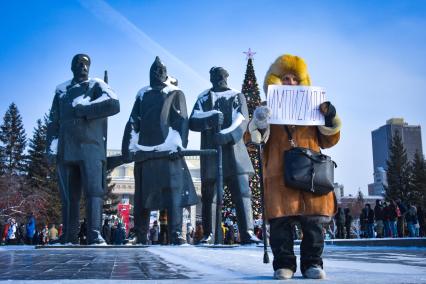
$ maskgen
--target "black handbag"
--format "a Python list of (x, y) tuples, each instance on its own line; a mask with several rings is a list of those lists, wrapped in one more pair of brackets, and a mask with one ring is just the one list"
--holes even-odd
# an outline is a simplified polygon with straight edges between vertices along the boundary
[(287, 126), (285, 126), (292, 147), (293, 148), (284, 152), (284, 181), (286, 186), (320, 195), (326, 194), (334, 190), (334, 168), (337, 167), (336, 163), (328, 156), (310, 149), (300, 147), (296, 147), (291, 134)]

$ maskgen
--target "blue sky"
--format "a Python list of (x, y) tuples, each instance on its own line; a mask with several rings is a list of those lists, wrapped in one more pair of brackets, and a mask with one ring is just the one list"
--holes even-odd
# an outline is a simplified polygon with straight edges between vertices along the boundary
[[(11, 102), (15, 102), (22, 114), (28, 137), (32, 135), (36, 120), (47, 112), (52, 102), (55, 86), (71, 78), (70, 64), (73, 54), (84, 52), (92, 57), (91, 77), (102, 77), (105, 69), (109, 71), (110, 84), (120, 97), (121, 112), (109, 120), (109, 148), (119, 148), (124, 127), (138, 90), (148, 84), (148, 71), (155, 55), (159, 55), (168, 67), (169, 74), (177, 78), (187, 98), (187, 105), (190, 112), (198, 94), (209, 87), (208, 70), (213, 66), (223, 66), (230, 72), (229, 85), (240, 90), (247, 62), (243, 53), (250, 47), (257, 52), (254, 65), (259, 85), (263, 85), (264, 76), (270, 64), (280, 55), (286, 53), (300, 55), (307, 62), (313, 85), (325, 87), (328, 95), (343, 120), (342, 138), (338, 145), (327, 151), (337, 162), (336, 181), (345, 185), (345, 193), (354, 193), (360, 188), (365, 192), (373, 177), (371, 131), (381, 126), (391, 117), (404, 117), (408, 123), (426, 127), (426, 5), (424, 1), (192, 1), (52, 1), (2, 1), (0, 5), (0, 112), (2, 116)], [(190, 148), (197, 148), (199, 143), (198, 135), (191, 133)], [(423, 146), (426, 140), (423, 128)]]

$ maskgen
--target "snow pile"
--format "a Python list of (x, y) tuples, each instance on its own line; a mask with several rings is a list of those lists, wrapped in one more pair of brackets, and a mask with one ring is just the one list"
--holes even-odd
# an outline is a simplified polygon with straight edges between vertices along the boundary
[(91, 100), (90, 96), (86, 96), (85, 94), (78, 97), (73, 100), (72, 105), (74, 107), (79, 104), (85, 106), (105, 101), (109, 99), (113, 99), (117, 100), (118, 98), (114, 91), (112, 90), (110, 86), (100, 79), (96, 78), (92, 79), (89, 79), (89, 89), (91, 89), (96, 85), (94, 84), (98, 84), (102, 91), (102, 96), (92, 101)]
[(220, 111), (216, 110), (212, 110), (204, 112), (205, 111), (199, 110), (194, 110), (192, 117), (195, 118), (199, 119), (209, 117), (217, 113), (221, 113)]
[(231, 132), (237, 128), (245, 119), (243, 115), (239, 112), (235, 110), (234, 110), (232, 114), (232, 124), (227, 128), (220, 131), (221, 134), (226, 134)]
[(142, 151), (169, 151), (170, 153), (177, 152), (178, 148), (183, 149), (182, 142), (179, 132), (170, 127), (169, 128), (168, 135), (163, 143), (158, 145), (152, 146), (146, 146), (138, 144), (139, 134), (132, 129), (130, 142), (129, 147), (130, 152)]
[(228, 100), (231, 98), (232, 98), (239, 93), (240, 93), (239, 91), (232, 89), (229, 90), (221, 92), (215, 92), (211, 91), (212, 99), (212, 105), (214, 106), (216, 101), (222, 98), (224, 98)]
[(50, 152), (52, 155), (56, 155), (57, 153), (58, 143), (58, 139), (56, 138), (53, 140), (52, 141), (50, 145), (50, 149), (49, 147)]

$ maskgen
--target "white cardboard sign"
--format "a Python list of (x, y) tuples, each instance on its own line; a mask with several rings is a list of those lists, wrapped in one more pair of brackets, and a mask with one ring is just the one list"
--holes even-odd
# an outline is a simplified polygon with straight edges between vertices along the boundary
[(319, 108), (320, 104), (326, 100), (325, 97), (326, 93), (324, 88), (311, 86), (299, 86), (277, 85), (269, 85), (268, 88), (267, 101), (267, 105), (272, 111), (272, 115), (268, 122), (272, 124), (303, 125), (324, 125), (325, 123), (324, 116), (320, 113)]

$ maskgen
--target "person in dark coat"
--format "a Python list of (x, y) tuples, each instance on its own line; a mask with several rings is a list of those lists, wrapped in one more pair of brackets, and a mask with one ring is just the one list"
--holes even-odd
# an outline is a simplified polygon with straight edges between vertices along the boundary
[(88, 75), (91, 61), (88, 55), (78, 54), (73, 57), (71, 67), (73, 74), (73, 79), (57, 86), (49, 117), (47, 136), (47, 153), (50, 161), (56, 160), (59, 187), (62, 201), (63, 235), (60, 243), (78, 243), (78, 233), (80, 202), (81, 193), (84, 191), (86, 203), (86, 213), (89, 244), (104, 243), (100, 233), (102, 224), (101, 214), (106, 186), (105, 176), (106, 166), (107, 119), (120, 111), (119, 101), (113, 90), (103, 81), (99, 79), (90, 79)]
[(105, 219), (104, 222), (102, 229), (102, 236), (107, 244), (111, 244), (111, 227), (108, 219)]
[(380, 201), (381, 200), (376, 200), (376, 204), (374, 208), (374, 215), (376, 227), (376, 237), (379, 238), (383, 238), (384, 234), (383, 235), (384, 228), (383, 211), (383, 207)]
[(398, 237), (400, 237), (401, 238), (406, 236), (405, 231), (406, 224), (405, 223), (405, 215), (407, 214), (408, 210), (406, 205), (399, 199), (397, 199), (396, 202), (396, 206), (397, 206), (399, 210), (399, 214), (397, 214), (397, 227)]
[(365, 214), (363, 217), (365, 222), (366, 232), (366, 237), (370, 238), (374, 238), (375, 237), (374, 232), (374, 210), (371, 209), (371, 206), (368, 202), (365, 206), (363, 213)]
[(338, 206), (337, 212), (335, 215), (335, 221), (337, 229), (336, 238), (341, 239), (343, 239), (345, 234), (344, 232), (345, 220), (345, 213), (340, 206), (339, 208)]
[(123, 245), (125, 241), (126, 237), (126, 232), (123, 226), (122, 227), (122, 223), (118, 223), (117, 228), (114, 232), (114, 244), (117, 245)]
[(425, 219), (425, 215), (423, 210), (421, 206), (418, 206), (417, 209), (417, 216), (419, 223), (419, 235), (420, 237), (424, 237), (426, 236)]
[(33, 213), (30, 213), (29, 217), (28, 215), (28, 220), (26, 226), (26, 242), (28, 245), (32, 245), (33, 244), (33, 240), (32, 242), (35, 233), (36, 227), (36, 222)]
[(349, 208), (345, 208), (344, 210), (345, 216), (345, 223), (346, 235), (346, 239), (351, 239), (351, 229), (353, 217), (352, 216), (350, 213), (350, 209)]
[[(216, 149), (220, 144), (222, 148), (223, 173), (224, 185), (227, 185), (231, 193), (231, 198), (236, 207), (238, 223), (242, 244), (261, 242), (254, 234), (254, 229), (251, 202), (251, 193), (248, 181), (249, 176), (254, 172), (243, 138), (248, 122), (248, 111), (244, 95), (239, 92), (228, 87), (227, 82), (228, 73), (223, 67), (213, 67), (210, 71), (210, 80), (213, 86), (199, 96), (193, 108), (190, 118), (190, 130), (201, 133), (201, 149)], [(216, 156), (201, 156), (202, 216), (204, 237), (200, 242), (205, 243), (213, 241), (213, 227), (215, 223), (216, 201), (216, 183), (217, 171)], [(219, 127), (223, 129), (218, 131)]]
[(18, 236), (17, 240), (18, 244), (25, 244), (26, 240), (26, 225), (23, 223), (21, 223), (18, 228)]
[(133, 160), (132, 155), (137, 152), (147, 157), (154, 152), (163, 152), (166, 156), (161, 159), (150, 159), (143, 161), (135, 161), (134, 171), (135, 181), (135, 203), (134, 207), (135, 227), (137, 233), (136, 242), (141, 243), (147, 243), (147, 235), (149, 228), (150, 210), (156, 210), (167, 209), (169, 234), (172, 244), (181, 244), (187, 242), (182, 233), (183, 208), (198, 203), (198, 198), (188, 169), (183, 157), (178, 152), (187, 146), (188, 130), (188, 121), (185, 97), (183, 92), (173, 84), (171, 79), (167, 75), (166, 67), (157, 56), (150, 69), (150, 86), (141, 89), (138, 93), (128, 122), (125, 128), (122, 145), (122, 151), (124, 159), (129, 162)]
[(86, 245), (88, 244), (87, 239), (87, 224), (86, 219), (85, 217), (82, 224), (81, 222), (79, 234), (78, 235), (80, 244), (82, 245)]

